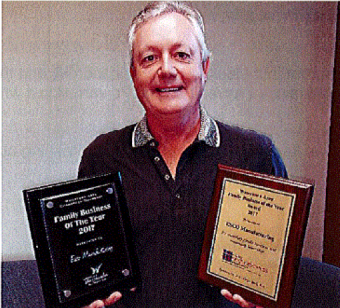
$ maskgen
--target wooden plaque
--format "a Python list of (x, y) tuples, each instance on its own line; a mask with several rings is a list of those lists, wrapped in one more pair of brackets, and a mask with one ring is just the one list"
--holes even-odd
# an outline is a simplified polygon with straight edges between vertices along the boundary
[(313, 185), (276, 177), (219, 165), (216, 180), (214, 193), (208, 217), (199, 268), (199, 279), (218, 287), (227, 289), (233, 293), (239, 294), (248, 301), (266, 307), (290, 307), (300, 260), (306, 226), (314, 188)]

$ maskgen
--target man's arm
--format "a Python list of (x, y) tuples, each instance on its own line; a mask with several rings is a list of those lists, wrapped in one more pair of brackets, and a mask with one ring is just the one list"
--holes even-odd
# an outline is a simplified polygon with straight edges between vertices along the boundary
[(278, 151), (274, 145), (272, 145), (272, 173), (273, 175), (285, 178), (288, 178), (288, 173), (286, 169), (285, 165)]

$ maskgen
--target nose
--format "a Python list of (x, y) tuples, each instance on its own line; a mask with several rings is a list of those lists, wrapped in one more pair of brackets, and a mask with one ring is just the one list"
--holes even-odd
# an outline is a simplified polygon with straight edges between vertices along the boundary
[(160, 62), (160, 66), (158, 70), (158, 75), (161, 77), (168, 77), (175, 76), (177, 72), (174, 61), (173, 60), (170, 55), (166, 54), (162, 56), (162, 60)]

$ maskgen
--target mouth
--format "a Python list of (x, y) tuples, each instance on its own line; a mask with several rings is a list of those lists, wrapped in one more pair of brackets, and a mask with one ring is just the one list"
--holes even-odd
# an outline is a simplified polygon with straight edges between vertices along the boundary
[(179, 86), (181, 87), (177, 87), (161, 88), (156, 88), (156, 91), (160, 93), (164, 93), (177, 92), (182, 90), (183, 88), (183, 86)]

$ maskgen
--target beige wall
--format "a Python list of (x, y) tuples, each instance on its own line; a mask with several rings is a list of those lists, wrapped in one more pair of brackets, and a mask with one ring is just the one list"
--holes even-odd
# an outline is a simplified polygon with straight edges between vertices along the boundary
[[(30, 259), (34, 257), (22, 195), (23, 189), (76, 178), (78, 166), (82, 151), (91, 140), (100, 133), (136, 122), (144, 112), (137, 102), (128, 73), (128, 50), (126, 37), (128, 26), (135, 12), (143, 7), (144, 2), (3, 2), (3, 171), (3, 209), (2, 214), (3, 256), (4, 260)], [(208, 44), (213, 53), (209, 80), (203, 102), (211, 115), (225, 122), (255, 129), (272, 137), (284, 158), (291, 178), (316, 180), (316, 188), (304, 248), (304, 255), (319, 260), (322, 254), (322, 245), (330, 108), (335, 35), (336, 2), (220, 2), (198, 2), (194, 5), (201, 10), (205, 18)]]

